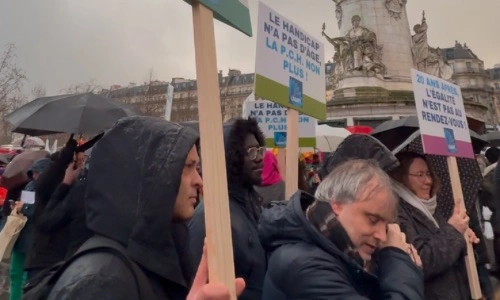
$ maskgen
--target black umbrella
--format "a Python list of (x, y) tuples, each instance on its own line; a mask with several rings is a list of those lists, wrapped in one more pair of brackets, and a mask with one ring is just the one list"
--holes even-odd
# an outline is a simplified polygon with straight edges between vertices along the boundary
[(91, 134), (99, 133), (112, 126), (118, 120), (123, 117), (139, 115), (140, 113), (131, 106), (91, 93), (84, 94), (64, 95), (38, 98), (30, 102), (8, 115), (6, 119), (15, 126), (13, 132), (36, 136), (58, 133)]
[[(417, 116), (410, 116), (397, 120), (387, 121), (377, 126), (371, 134), (391, 150), (392, 150), (403, 143), (414, 133), (419, 129), (419, 125)], [(475, 132), (471, 130), (469, 130), (474, 153), (479, 153), (489, 142)]]
[(485, 140), (489, 142), (490, 146), (495, 147), (500, 147), (500, 131), (494, 131), (496, 132), (492, 132), (482, 135), (481, 137)]
[[(465, 158), (457, 158), (457, 162), (462, 189), (464, 197), (465, 206), (468, 212), (474, 209), (474, 205), (477, 200), (479, 190), (482, 178), (482, 175), (478, 164), (475, 159)], [(437, 195), (437, 209), (446, 217), (451, 216), (454, 206), (454, 201), (446, 156), (430, 155), (426, 155), (427, 160), (431, 168), (436, 174), (440, 181), (441, 185), (440, 191)], [(403, 151), (411, 151), (423, 154), (423, 148), (420, 133), (418, 130), (400, 145), (395, 148), (392, 152), (396, 154)]]

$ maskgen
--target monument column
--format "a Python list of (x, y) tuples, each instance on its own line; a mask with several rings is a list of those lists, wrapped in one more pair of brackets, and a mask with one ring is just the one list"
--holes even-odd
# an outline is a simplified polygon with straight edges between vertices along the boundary
[(342, 14), (342, 20), (340, 30), (341, 36), (345, 36), (353, 28), (352, 21), (353, 16), (357, 15), (361, 18), (360, 25), (370, 30), (376, 34), (377, 42), (381, 47), (381, 52), (382, 62), (386, 68), (386, 74), (383, 76), (390, 79), (410, 81), (410, 70), (414, 65), (411, 47), (412, 38), (408, 19), (406, 11), (406, 0), (345, 0), (336, 2), (341, 6)]

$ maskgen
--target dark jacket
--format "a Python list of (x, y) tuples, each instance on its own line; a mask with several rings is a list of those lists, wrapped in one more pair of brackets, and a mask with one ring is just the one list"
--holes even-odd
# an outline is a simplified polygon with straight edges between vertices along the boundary
[[(187, 155), (198, 139), (198, 135), (192, 130), (172, 123), (157, 119), (144, 117), (132, 117), (122, 119), (111, 129), (93, 149), (87, 180), (88, 184), (85, 201), (87, 227), (95, 233), (118, 242), (124, 246), (127, 254), (143, 271), (156, 294), (154, 299), (185, 299), (194, 274), (194, 266), (190, 264), (189, 253), (186, 243), (188, 239), (187, 227), (180, 223), (172, 223), (173, 211)], [(68, 267), (54, 287), (48, 299), (137, 299), (137, 286), (130, 271), (122, 261), (102, 252), (81, 257)]]
[(86, 188), (86, 177), (80, 178), (71, 186), (63, 183), (59, 185), (48, 203), (44, 213), (39, 222), (39, 231), (50, 233), (54, 231), (58, 228), (69, 227), (69, 232), (67, 248), (65, 257), (68, 258), (74, 254), (83, 243), (93, 235), (93, 232), (88, 229), (86, 223), (85, 204), (84, 200)]
[[(21, 214), (27, 217), (27, 221), (17, 239), (13, 249), (18, 252), (26, 254), (31, 250), (32, 243), (33, 237), (34, 226), (32, 218), (34, 211), (34, 204), (27, 204), (25, 203), (21, 210)], [(34, 188), (34, 183), (35, 182), (31, 181), (25, 186), (24, 190), (27, 191), (32, 192)]]
[[(242, 175), (243, 159), (246, 153), (242, 146), (247, 134), (254, 134), (258, 142), (263, 145), (264, 139), (255, 120), (240, 120), (232, 124), (224, 126), (224, 137), (229, 195), (229, 205), (230, 213), (235, 271), (236, 277), (244, 278), (246, 287), (239, 299), (257, 300), (261, 298), (262, 286), (266, 268), (266, 254), (260, 243), (258, 233), (258, 221), (260, 214), (260, 197), (254, 190), (252, 184), (246, 182)], [(191, 238), (190, 243), (195, 262), (200, 262), (205, 235), (204, 206), (202, 202), (196, 209), (195, 214), (189, 224)]]
[(390, 247), (382, 249), (372, 256), (373, 262), (379, 267), (372, 273), (364, 271), (362, 267), (355, 259), (343, 252), (310, 223), (305, 214), (305, 210), (313, 203), (314, 199), (311, 195), (303, 192), (297, 192), (287, 204), (277, 205), (263, 211), (259, 230), (262, 243), (266, 249), (271, 254), (264, 284), (262, 300), (309, 299), (401, 299), (415, 300), (424, 299), (423, 292), (423, 275), (406, 253), (399, 249)]
[(67, 247), (68, 233), (68, 229), (64, 227), (48, 233), (39, 230), (38, 224), (40, 217), (44, 214), (45, 208), (55, 190), (64, 177), (66, 168), (73, 159), (77, 146), (76, 141), (70, 140), (60, 154), (56, 161), (41, 174), (35, 183), (35, 205), (33, 217), (34, 226), (32, 248), (28, 253), (25, 265), (25, 269), (42, 269), (50, 267), (59, 262), (64, 260)]
[(401, 199), (399, 207), (399, 221), (402, 231), (406, 234), (407, 240), (415, 246), (422, 260), (425, 279), (425, 300), (431, 300), (435, 299), (444, 300), (453, 300), (470, 299), (470, 293), (468, 287), (467, 275), (464, 262), (464, 256), (466, 249), (466, 243), (464, 237), (445, 220), (438, 212), (433, 215), (440, 227), (439, 229), (421, 212)]

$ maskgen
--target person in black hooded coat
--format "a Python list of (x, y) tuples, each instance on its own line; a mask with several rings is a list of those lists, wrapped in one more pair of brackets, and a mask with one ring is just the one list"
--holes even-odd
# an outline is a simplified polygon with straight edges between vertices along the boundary
[[(199, 160), (196, 148), (198, 137), (197, 133), (180, 125), (157, 119), (144, 117), (131, 117), (122, 119), (99, 141), (93, 150), (87, 180), (88, 184), (85, 201), (87, 226), (99, 237), (112, 240), (124, 247), (127, 257), (138, 266), (147, 279), (154, 296), (147, 300), (164, 299), (185, 299), (194, 276), (195, 267), (190, 259), (186, 245), (188, 232), (187, 228), (182, 221), (190, 218), (194, 212), (197, 190), (203, 184), (196, 168)], [(48, 299), (93, 299), (140, 299), (138, 286), (133, 273), (123, 260), (109, 253), (93, 252), (78, 258), (66, 269), (53, 288)]]
[[(239, 299), (257, 300), (261, 298), (262, 289), (266, 268), (266, 254), (260, 242), (258, 234), (258, 225), (261, 209), (261, 198), (254, 189), (253, 185), (259, 185), (261, 180), (263, 157), (265, 151), (263, 135), (254, 119), (239, 119), (225, 125), (223, 129), (226, 160), (229, 200), (234, 260), (236, 277), (245, 279), (246, 287)], [(204, 206), (203, 201), (196, 209), (195, 214), (189, 223), (190, 235), (190, 246), (195, 262), (200, 262), (205, 235)]]

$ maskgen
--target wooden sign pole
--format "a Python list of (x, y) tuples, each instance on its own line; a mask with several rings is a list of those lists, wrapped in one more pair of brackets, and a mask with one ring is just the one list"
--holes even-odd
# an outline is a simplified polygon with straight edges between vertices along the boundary
[(236, 300), (234, 266), (227, 183), (222, 127), (221, 101), (220, 103), (213, 15), (212, 11), (198, 2), (192, 3), (197, 80), (199, 116), (199, 123), (202, 165), (204, 186), (206, 237), (207, 252), (209, 269), (209, 281), (224, 284), (230, 291), (231, 299)]
[[(471, 294), (471, 298), (475, 300), (482, 299), (482, 294), (478, 276), (476, 263), (472, 245), (469, 241), (468, 237), (466, 235), (465, 237), (467, 245), (467, 254), (465, 260), (468, 278)], [(449, 156), (447, 159), (448, 168), (450, 176), (451, 185), (454, 199), (454, 205), (461, 207), (465, 209), (465, 205), (463, 193), (460, 179), (459, 174), (459, 170), (457, 162), (456, 157)]]
[(282, 179), (286, 179), (286, 150), (282, 148), (278, 148), (278, 152), (277, 157), (279, 171), (282, 178)]
[(286, 178), (285, 195), (288, 200), (298, 189), (298, 170), (299, 148), (299, 139), (298, 135), (299, 127), (299, 112), (292, 109), (287, 109), (287, 130), (286, 153)]

